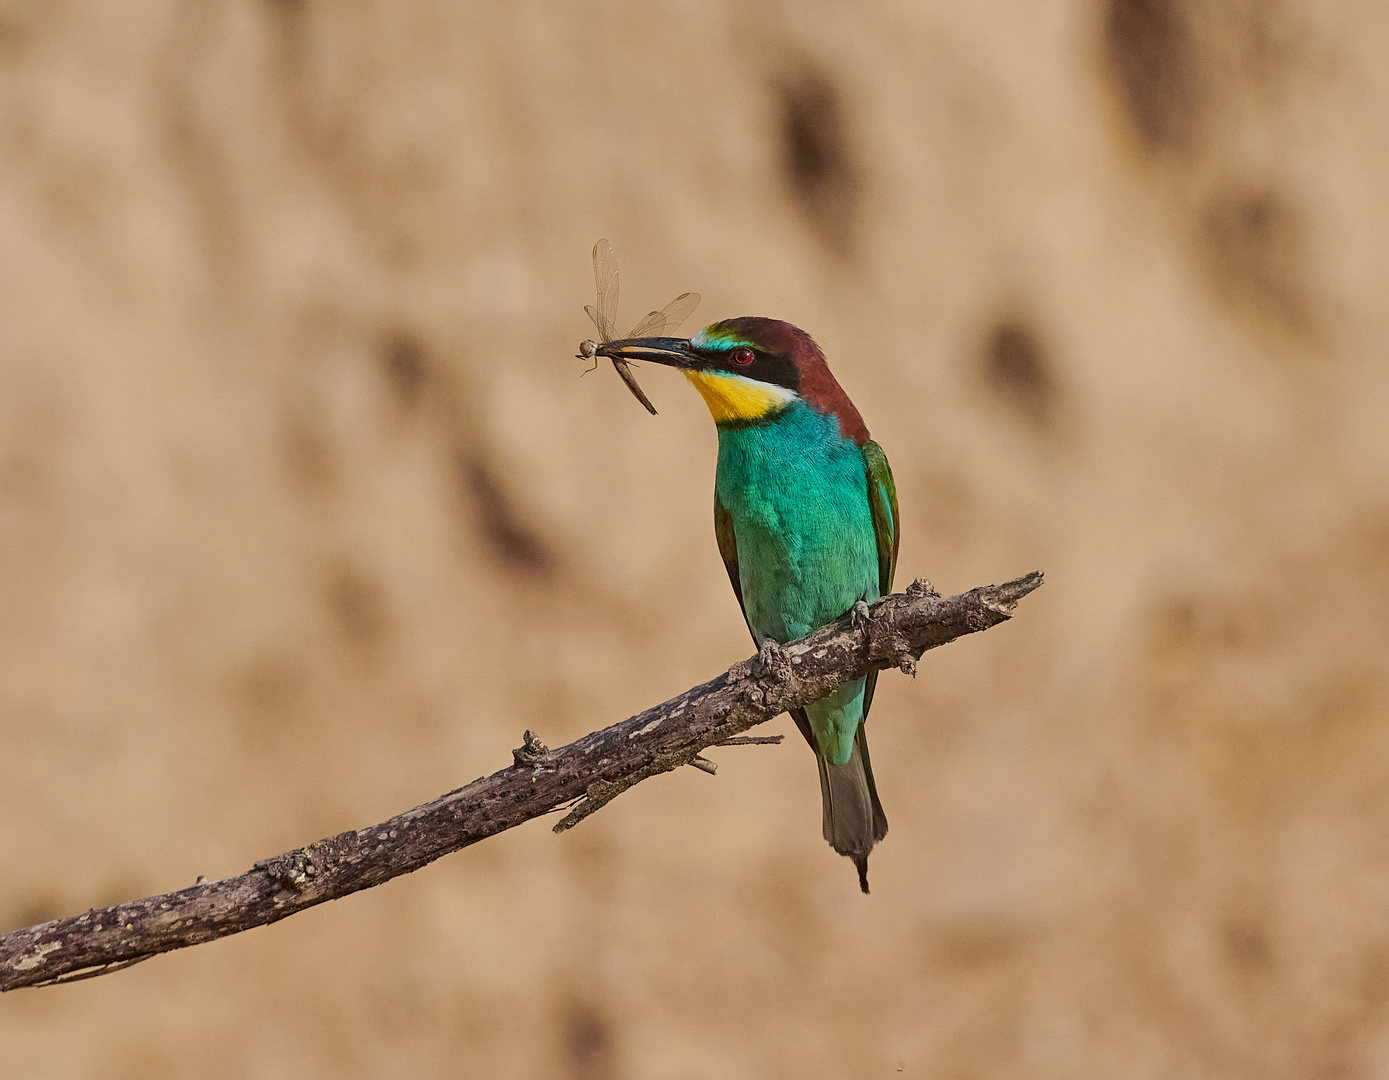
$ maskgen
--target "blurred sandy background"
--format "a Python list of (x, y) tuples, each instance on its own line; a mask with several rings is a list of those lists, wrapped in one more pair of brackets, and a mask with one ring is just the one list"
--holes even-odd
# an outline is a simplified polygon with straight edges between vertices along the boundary
[(0, 926), (5, 929), (245, 870), (256, 859), (388, 816), (505, 764), (527, 726), (555, 745), (684, 690), (751, 652), (708, 522), (716, 439), (703, 404), (673, 372), (642, 371), (661, 416), (648, 417), (608, 369), (579, 380), (593, 240), (610, 236), (623, 266), (622, 327), (687, 288), (705, 295), (695, 326), (740, 313), (785, 317), (814, 333), (894, 464), (905, 518), (899, 584), (924, 574), (946, 593), (1043, 568), (1049, 580), (1010, 624), (927, 656), (918, 679), (884, 676), (871, 727), (891, 835), (874, 855), (871, 899), (821, 840), (816, 772), (803, 745), (721, 751), (716, 780), (689, 769), (645, 784), (563, 838), (536, 822), (368, 893), (103, 979), (0, 998), (0, 1073), (8, 1077), (797, 1077), (1356, 1078), (1389, 1072), (1389, 9), (1369, 0), (568, 4), (387, 2), (3, 0), (0, 19)]

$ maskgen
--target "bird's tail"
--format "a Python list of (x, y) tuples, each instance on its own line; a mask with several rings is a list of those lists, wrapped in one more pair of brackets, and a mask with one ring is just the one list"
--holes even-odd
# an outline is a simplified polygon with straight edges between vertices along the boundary
[(829, 764), (817, 753), (822, 793), (824, 837), (837, 852), (852, 859), (857, 867), (862, 891), (868, 894), (867, 867), (868, 856), (876, 842), (882, 840), (888, 831), (888, 824), (877, 793), (872, 771), (864, 724), (859, 724), (850, 758), (844, 765)]

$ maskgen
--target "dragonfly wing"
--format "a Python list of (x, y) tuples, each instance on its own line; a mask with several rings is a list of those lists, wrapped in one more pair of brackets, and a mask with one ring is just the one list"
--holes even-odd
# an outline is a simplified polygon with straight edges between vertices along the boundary
[(662, 311), (651, 311), (638, 322), (624, 337), (632, 338), (662, 336), (666, 325), (666, 320)]
[(662, 309), (666, 324), (664, 328), (665, 333), (673, 333), (694, 311), (698, 306), (701, 300), (701, 294), (690, 292), (686, 292), (677, 297)]
[(606, 238), (597, 240), (593, 252), (593, 260), (596, 294), (596, 309), (586, 308), (604, 341), (616, 338), (615, 321), (619, 295), (619, 284), (617, 260), (614, 249)]
[(625, 337), (635, 337), (662, 336), (677, 329), (699, 304), (701, 298), (699, 294), (686, 292), (680, 295), (660, 310), (649, 312)]

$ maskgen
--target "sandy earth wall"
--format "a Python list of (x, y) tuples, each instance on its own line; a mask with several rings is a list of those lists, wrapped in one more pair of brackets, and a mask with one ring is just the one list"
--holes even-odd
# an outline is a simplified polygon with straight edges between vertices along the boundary
[(1389, 1075), (1389, 64), (1389, 8), (1366, 0), (568, 4), (4, 0), (0, 24), (0, 929), (241, 871), (258, 858), (385, 817), (505, 764), (525, 727), (561, 743), (703, 681), (751, 651), (710, 535), (714, 430), (699, 399), (671, 372), (641, 373), (661, 416), (648, 417), (607, 370), (579, 379), (593, 240), (610, 236), (624, 268), (622, 324), (688, 288), (704, 294), (694, 324), (744, 313), (786, 317), (814, 334), (895, 466), (905, 528), (899, 572), (952, 591), (1042, 568), (1049, 580), (1013, 623), (926, 657), (917, 680), (884, 676), (870, 729), (891, 835), (874, 856), (871, 899), (820, 839), (816, 771), (803, 745), (722, 751), (716, 780), (690, 769), (644, 784), (563, 838), (535, 823), (366, 894), (103, 979), (0, 998), (0, 1073), (7, 1077), (860, 1077), (1353, 1078)]

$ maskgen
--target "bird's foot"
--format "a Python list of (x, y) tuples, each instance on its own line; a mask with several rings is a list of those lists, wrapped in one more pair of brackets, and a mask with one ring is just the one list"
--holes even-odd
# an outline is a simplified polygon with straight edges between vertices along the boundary
[(759, 648), (756, 664), (756, 673), (761, 676), (768, 676), (777, 677), (779, 672), (786, 668), (789, 663), (787, 656), (779, 643), (770, 637), (763, 640)]
[[(907, 596), (913, 599), (931, 598), (940, 599), (940, 594), (927, 578), (917, 578), (906, 589)], [(894, 662), (900, 671), (915, 678), (917, 671), (917, 661), (921, 653), (914, 654), (909, 650), (904, 648), (894, 658)]]
[(869, 605), (865, 600), (859, 599), (852, 606), (849, 612), (851, 625), (856, 629), (862, 630), (866, 628), (869, 622)]

